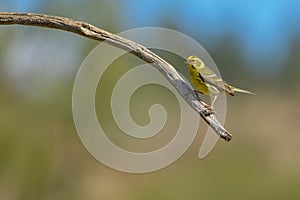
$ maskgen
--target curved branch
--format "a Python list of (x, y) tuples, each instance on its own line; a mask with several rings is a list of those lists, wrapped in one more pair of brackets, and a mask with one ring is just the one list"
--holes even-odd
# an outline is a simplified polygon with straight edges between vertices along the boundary
[(165, 77), (176, 89), (185, 100), (208, 124), (220, 137), (227, 141), (230, 141), (232, 136), (230, 134), (217, 119), (214, 113), (210, 110), (208, 105), (201, 101), (194, 95), (193, 91), (177, 72), (173, 66), (143, 46), (132, 41), (106, 31), (84, 22), (77, 21), (67, 18), (55, 16), (51, 16), (42, 14), (22, 13), (0, 12), (0, 25), (10, 25), (15, 24), (59, 29), (77, 34), (92, 39), (106, 42), (111, 45), (125, 50), (133, 54), (148, 63), (154, 66), (158, 71), (162, 73)]

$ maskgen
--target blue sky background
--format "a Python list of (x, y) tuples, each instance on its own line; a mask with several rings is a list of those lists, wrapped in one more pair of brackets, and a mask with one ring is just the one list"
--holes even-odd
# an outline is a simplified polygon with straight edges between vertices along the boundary
[[(236, 44), (240, 48), (242, 55), (255, 72), (257, 68), (269, 70), (271, 68), (275, 71), (281, 68), (283, 63), (287, 56), (290, 43), (290, 37), (300, 36), (300, 1), (286, 0), (260, 1), (261, 0), (243, 1), (201, 0), (203, 1), (191, 0), (181, 1), (163, 0), (142, 1), (130, 0), (118, 1), (103, 1), (106, 3), (120, 6), (111, 9), (113, 13), (119, 16), (120, 31), (135, 27), (152, 26), (164, 26), (167, 20), (172, 21), (177, 28), (184, 33), (193, 37), (201, 43), (205, 43), (205, 40), (209, 40), (212, 44), (222, 39), (226, 34), (234, 37)], [(5, 0), (1, 0), (0, 5), (2, 11), (39, 12), (43, 12), (43, 6), (46, 1), (34, 0)], [(73, 1), (69, 0), (59, 1), (53, 1), (49, 2), (48, 0), (47, 5), (63, 4), (73, 6), (80, 3), (83, 10), (87, 10), (89, 6), (93, 5), (94, 1)], [(267, 66), (262, 66), (258, 64), (265, 60), (273, 60), (274, 62)], [(84, 17), (85, 13), (78, 13), (77, 19), (81, 20), (83, 18), (90, 23), (88, 17)], [(101, 18), (101, 13), (98, 14)]]
[[(201, 35), (207, 38), (211, 41), (217, 41), (223, 38), (224, 34), (232, 35), (236, 40), (236, 44), (241, 48), (244, 58), (255, 72), (259, 68), (265, 68), (267, 72), (271, 68), (276, 71), (280, 68), (287, 55), (289, 46), (290, 38), (300, 33), (300, 1), (288, 1), (284, 0), (262, 1), (258, 0), (246, 1), (238, 1), (206, 0), (198, 1), (194, 0), (186, 1), (177, 1), (177, 4), (172, 1), (153, 1), (149, 3), (136, 4), (135, 0), (129, 0), (125, 2), (128, 8), (137, 7), (127, 14), (129, 22), (135, 26), (142, 26), (146, 23), (150, 24), (159, 21), (163, 15), (170, 15), (174, 21), (178, 22), (177, 26), (183, 29), (185, 33), (197, 39), (197, 35)], [(274, 60), (270, 66), (260, 66), (258, 63), (268, 60)], [(138, 18), (133, 16), (140, 16)], [(150, 11), (157, 10), (154, 12)]]

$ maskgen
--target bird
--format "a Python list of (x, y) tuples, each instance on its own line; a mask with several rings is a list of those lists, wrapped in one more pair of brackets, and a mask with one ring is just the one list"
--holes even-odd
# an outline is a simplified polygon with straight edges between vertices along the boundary
[(238, 93), (244, 93), (248, 94), (255, 95), (255, 93), (232, 86), (228, 84), (215, 74), (200, 58), (194, 55), (190, 55), (185, 62), (190, 73), (190, 78), (194, 86), (197, 90), (194, 90), (195, 94), (199, 99), (198, 94), (212, 95), (213, 96), (213, 100), (211, 105), (213, 106), (219, 94), (223, 93), (224, 92), (229, 95), (234, 96)]

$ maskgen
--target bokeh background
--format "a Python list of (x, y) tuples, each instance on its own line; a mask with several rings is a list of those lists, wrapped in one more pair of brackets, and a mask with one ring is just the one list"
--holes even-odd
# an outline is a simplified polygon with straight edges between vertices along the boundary
[[(220, 140), (212, 152), (205, 159), (199, 160), (197, 154), (207, 128), (206, 124), (201, 121), (197, 138), (182, 158), (169, 167), (153, 173), (136, 175), (123, 173), (111, 169), (101, 164), (91, 156), (82, 144), (76, 132), (72, 116), (72, 87), (77, 70), (85, 56), (99, 43), (70, 33), (56, 30), (21, 26), (0, 26), (0, 199), (250, 199), (299, 199), (300, 169), (300, 106), (300, 79), (300, 1), (285, 0), (263, 1), (255, 0), (246, 2), (213, 0), (159, 1), (109, 0), (105, 1), (55, 0), (51, 1), (41, 0), (0, 0), (0, 11), (31, 12), (69, 17), (90, 23), (114, 33), (132, 28), (150, 26), (170, 28), (191, 36), (206, 48), (216, 63), (223, 78), (232, 84), (256, 92), (256, 96), (241, 95), (236, 98), (229, 97), (227, 115), (225, 127), (234, 135), (232, 142), (227, 143)], [(167, 136), (161, 140), (146, 144), (124, 138), (114, 123), (107, 105), (114, 83), (120, 75), (134, 65), (143, 63), (129, 54), (116, 61), (102, 80), (104, 87), (97, 92), (97, 109), (100, 121), (111, 132), (110, 139), (132, 150), (138, 147), (145, 151), (161, 145), (159, 141), (167, 142), (175, 131), (171, 127), (177, 127), (178, 119), (170, 118), (161, 134)], [(157, 93), (166, 92), (164, 100), (168, 110), (177, 110), (171, 106), (176, 104), (172, 96), (159, 87), (150, 87), (138, 92), (131, 108), (133, 117), (139, 124), (148, 124), (147, 110), (152, 103), (157, 101)], [(163, 51), (155, 51), (175, 66), (185, 77), (188, 73), (182, 64), (182, 59)]]

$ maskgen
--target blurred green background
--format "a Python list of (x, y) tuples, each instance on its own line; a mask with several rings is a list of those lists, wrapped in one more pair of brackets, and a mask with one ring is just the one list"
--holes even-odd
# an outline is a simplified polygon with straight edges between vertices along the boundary
[[(0, 0), (1, 11), (35, 12), (68, 17), (90, 23), (114, 33), (137, 27), (154, 26), (174, 29), (192, 37), (205, 47), (215, 61), (222, 76), (229, 83), (256, 92), (256, 96), (240, 96), (236, 98), (229, 97), (226, 122), (225, 126), (234, 136), (232, 142), (226, 143), (220, 140), (212, 151), (206, 158), (199, 160), (197, 154), (207, 128), (202, 119), (197, 137), (191, 147), (177, 162), (166, 168), (153, 173), (136, 175), (118, 172), (103, 165), (89, 154), (78, 137), (72, 117), (72, 87), (77, 70), (85, 57), (98, 43), (76, 35), (57, 30), (19, 26), (0, 26), (0, 193), (1, 199), (250, 199), (300, 199), (300, 134), (299, 129), (300, 109), (299, 105), (300, 73), (300, 1), (262, 1), (255, 0), (248, 3), (235, 1), (146, 1), (140, 2), (132, 0), (116, 1), (42, 0), (16, 1)], [(110, 138), (130, 149), (138, 147), (143, 150), (155, 149), (169, 140), (178, 124), (178, 119), (169, 118), (161, 140), (146, 144), (125, 140), (114, 123), (108, 108), (111, 90), (119, 75), (138, 63), (143, 63), (130, 54), (116, 61), (101, 81), (105, 86), (97, 91), (97, 109), (100, 121), (111, 133)], [(148, 124), (147, 112), (150, 105), (158, 100), (155, 95), (164, 91), (159, 87), (147, 87), (138, 92), (131, 108), (133, 117), (140, 124)], [(155, 51), (161, 56), (174, 65), (186, 77), (189, 73), (182, 66), (183, 60), (161, 51)], [(171, 114), (176, 106), (172, 94), (167, 93), (167, 102), (162, 102)]]

